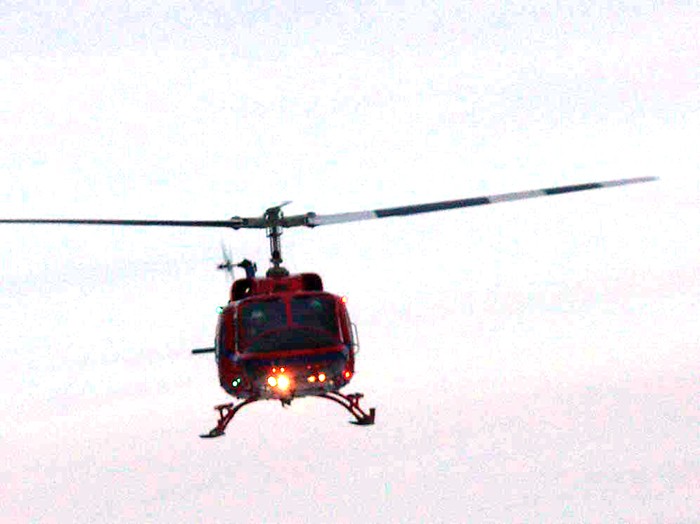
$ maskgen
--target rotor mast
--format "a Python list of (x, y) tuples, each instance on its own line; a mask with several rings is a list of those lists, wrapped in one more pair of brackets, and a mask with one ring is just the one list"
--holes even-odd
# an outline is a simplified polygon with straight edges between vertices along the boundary
[(288, 270), (280, 265), (283, 261), (281, 253), (281, 238), (284, 226), (283, 221), (283, 214), (281, 208), (290, 202), (282, 203), (284, 204), (267, 209), (264, 215), (264, 220), (266, 227), (266, 232), (267, 236), (270, 240), (270, 252), (271, 256), (270, 261), (272, 265), (266, 272), (266, 276), (272, 278), (289, 276)]

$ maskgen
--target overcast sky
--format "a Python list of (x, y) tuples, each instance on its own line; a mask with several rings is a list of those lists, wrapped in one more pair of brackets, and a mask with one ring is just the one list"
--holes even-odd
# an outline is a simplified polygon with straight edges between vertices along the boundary
[(222, 239), (236, 255), (267, 263), (267, 241), (262, 232), (3, 226), (0, 340), (1, 517), (9, 522), (522, 522), (696, 522), (700, 516), (700, 356), (700, 187), (697, 137), (700, 131), (700, 8), (696, 2), (292, 2), (216, 4), (114, 1), (110, 2), (3, 4), (0, 45), (2, 88), (0, 217), (213, 218), (260, 215), (269, 206), (291, 200), (287, 213), (336, 213), (617, 178), (659, 176), (658, 182), (415, 217), (287, 231), (282, 252), (291, 271), (318, 271), (330, 291), (346, 295), (363, 344), (349, 392), (361, 390), (378, 413), (376, 426), (361, 429), (347, 424), (345, 412), (321, 400), (299, 399), (286, 411), (270, 401), (243, 409), (223, 439), (202, 442), (196, 436), (215, 425), (213, 405), (227, 401), (210, 356), (190, 357), (188, 349), (212, 344), (217, 308), (227, 297), (227, 279), (215, 271)]

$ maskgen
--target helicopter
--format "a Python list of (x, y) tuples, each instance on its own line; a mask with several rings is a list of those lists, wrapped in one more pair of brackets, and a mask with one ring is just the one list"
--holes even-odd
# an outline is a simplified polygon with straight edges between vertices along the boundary
[(294, 399), (306, 397), (325, 398), (343, 406), (354, 418), (351, 423), (363, 426), (375, 424), (376, 408), (364, 410), (360, 405), (363, 393), (344, 394), (340, 390), (349, 384), (355, 373), (355, 356), (359, 348), (357, 328), (350, 319), (345, 298), (325, 291), (321, 276), (312, 272), (292, 274), (283, 266), (281, 239), (284, 228), (313, 227), (449, 210), (654, 181), (658, 177), (637, 177), (564, 186), (372, 210), (322, 215), (311, 212), (286, 217), (282, 210), (289, 202), (268, 208), (261, 217), (232, 217), (226, 220), (90, 219), (0, 219), (3, 224), (44, 224), (185, 227), (203, 228), (264, 229), (270, 245), (270, 266), (263, 277), (258, 277), (256, 264), (246, 259), (234, 265), (231, 254), (223, 248), (223, 262), (217, 267), (233, 276), (236, 268), (244, 269), (246, 277), (233, 280), (227, 305), (220, 308), (213, 347), (193, 349), (192, 354), (214, 353), (220, 386), (228, 394), (239, 401), (215, 406), (218, 416), (217, 426), (199, 437), (213, 438), (222, 436), (235, 415), (244, 407), (261, 400), (277, 400), (288, 407)]

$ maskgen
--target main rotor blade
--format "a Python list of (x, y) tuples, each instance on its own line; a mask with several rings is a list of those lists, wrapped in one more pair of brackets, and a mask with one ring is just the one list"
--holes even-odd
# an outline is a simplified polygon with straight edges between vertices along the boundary
[(228, 220), (141, 220), (119, 219), (0, 219), (0, 223), (25, 224), (54, 224), (107, 225), (130, 226), (159, 226), (182, 227), (196, 227), (229, 228), (237, 229), (242, 228), (266, 228), (264, 221), (260, 218), (246, 218), (234, 217)]
[(282, 216), (268, 216), (269, 211), (278, 210), (281, 206), (269, 209), (265, 216), (248, 218), (234, 217), (227, 220), (210, 220), (96, 219), (0, 219), (0, 223), (17, 224), (58, 224), (91, 225), (190, 227), (230, 228), (235, 229), (248, 228), (263, 229), (282, 226), (286, 228), (304, 226), (313, 227), (317, 226), (398, 216), (403, 216), (504, 202), (609, 187), (652, 181), (658, 177), (641, 177), (635, 178), (554, 187), (542, 189), (463, 199), (372, 210), (326, 215), (311, 213), (286, 217)]
[[(634, 178), (554, 187), (542, 189), (517, 192), (455, 200), (405, 206), (364, 211), (325, 215), (316, 215), (312, 213), (304, 216), (306, 225), (310, 227), (398, 216), (403, 216), (491, 204), (580, 191), (653, 181), (658, 177), (640, 177)], [(296, 217), (286, 217), (290, 221)]]

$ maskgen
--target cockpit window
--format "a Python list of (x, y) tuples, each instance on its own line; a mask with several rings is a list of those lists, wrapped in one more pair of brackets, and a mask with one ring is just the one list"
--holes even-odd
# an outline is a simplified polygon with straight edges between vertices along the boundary
[(291, 319), (287, 317), (287, 302), (282, 299), (252, 302), (244, 305), (240, 312), (241, 325), (240, 344), (243, 351), (252, 353), (323, 348), (339, 343), (340, 336), (335, 310), (335, 301), (329, 296), (308, 295), (292, 297), (290, 301)]
[(286, 305), (282, 299), (274, 300), (255, 302), (244, 307), (241, 316), (244, 337), (248, 339), (255, 338), (265, 332), (285, 328), (287, 324)]
[(300, 326), (318, 329), (331, 333), (335, 333), (338, 331), (335, 311), (335, 302), (331, 297), (323, 296), (299, 296), (291, 298), (291, 303), (292, 323)]

